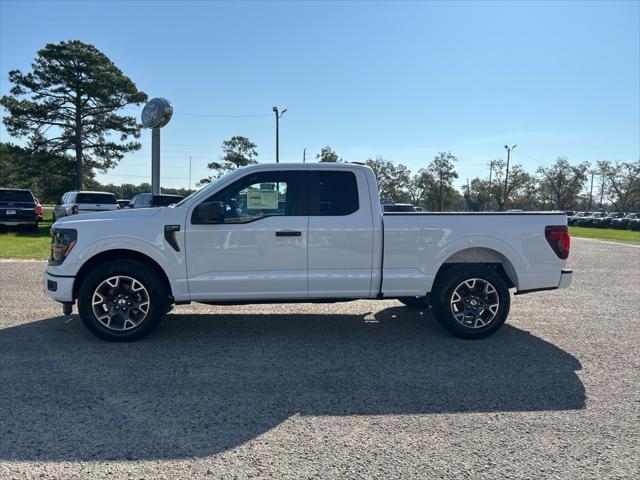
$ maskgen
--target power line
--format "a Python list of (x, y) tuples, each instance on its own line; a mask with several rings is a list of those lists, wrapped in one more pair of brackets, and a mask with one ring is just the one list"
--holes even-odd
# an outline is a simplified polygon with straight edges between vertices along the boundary
[(174, 115), (183, 116), (201, 117), (218, 118), (251, 118), (264, 117), (271, 116), (271, 114), (250, 114), (228, 115), (206, 114), (191, 113), (182, 112), (178, 113), (174, 113)]

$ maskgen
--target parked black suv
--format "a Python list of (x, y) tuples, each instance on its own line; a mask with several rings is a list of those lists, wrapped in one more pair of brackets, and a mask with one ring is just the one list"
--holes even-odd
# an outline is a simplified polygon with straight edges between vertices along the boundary
[(602, 228), (607, 228), (611, 226), (612, 220), (624, 217), (624, 213), (618, 212), (609, 212), (605, 217), (595, 218), (592, 222), (592, 226)]
[(390, 203), (382, 204), (383, 212), (388, 213), (413, 213), (417, 212), (416, 207), (410, 204)]
[(640, 218), (640, 213), (628, 213), (622, 218), (617, 218), (612, 220), (611, 225), (614, 228), (620, 229), (624, 229), (628, 228), (631, 220), (635, 219)]
[(129, 207), (134, 208), (164, 207), (177, 203), (183, 199), (184, 197), (178, 195), (162, 194), (155, 195), (151, 193), (141, 193), (134, 196), (131, 200)]
[(36, 211), (36, 201), (31, 191), (26, 189), (22, 189), (0, 188), (0, 225), (4, 227), (13, 226), (24, 226), (28, 228), (32, 231), (37, 231), (39, 220)]
[(602, 218), (606, 217), (606, 212), (594, 212), (589, 215), (579, 218), (575, 224), (580, 227), (592, 227), (595, 219)]

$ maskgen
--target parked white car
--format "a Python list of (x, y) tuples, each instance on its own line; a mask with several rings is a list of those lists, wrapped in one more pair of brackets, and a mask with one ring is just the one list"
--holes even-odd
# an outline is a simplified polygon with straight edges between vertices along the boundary
[(115, 195), (107, 192), (89, 191), (72, 191), (64, 194), (59, 205), (54, 206), (53, 217), (54, 221), (66, 216), (84, 213), (118, 210), (118, 206)]
[(51, 258), (44, 274), (45, 293), (62, 304), (67, 315), (76, 301), (82, 321), (95, 334), (109, 341), (139, 340), (153, 330), (172, 304), (199, 302), (212, 304), (282, 302), (345, 301), (356, 299), (398, 299), (410, 308), (432, 306), (442, 324), (458, 337), (479, 338), (497, 331), (507, 318), (510, 305), (510, 288), (520, 293), (569, 287), (573, 272), (564, 269), (570, 243), (564, 212), (464, 213), (383, 213), (374, 174), (368, 167), (350, 164), (262, 164), (234, 170), (169, 208), (127, 210), (62, 218), (52, 226)]

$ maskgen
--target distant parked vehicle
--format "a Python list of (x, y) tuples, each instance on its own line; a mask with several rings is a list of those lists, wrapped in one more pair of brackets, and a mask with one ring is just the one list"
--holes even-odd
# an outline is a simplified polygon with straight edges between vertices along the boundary
[(566, 214), (568, 218), (574, 216), (576, 212), (574, 211), (565, 211), (565, 215)]
[(610, 227), (613, 219), (621, 218), (625, 215), (620, 212), (609, 212), (605, 217), (595, 218), (592, 222), (592, 226), (600, 228), (606, 228)]
[(418, 212), (427, 212), (427, 210), (421, 207), (415, 207), (415, 211)]
[(141, 193), (134, 196), (131, 200), (129, 207), (134, 208), (165, 207), (177, 203), (183, 199), (184, 197), (178, 195), (162, 194), (155, 195), (152, 193)]
[(640, 231), (640, 217), (635, 217), (637, 218), (630, 219), (627, 226), (627, 229), (635, 231)]
[(614, 218), (611, 223), (612, 228), (621, 229), (626, 229), (628, 226), (631, 220), (635, 219), (640, 218), (640, 213), (627, 213), (624, 217), (620, 218)]
[(568, 217), (568, 225), (576, 225), (578, 220), (591, 214), (591, 212), (577, 212), (572, 216)]
[(40, 200), (36, 197), (34, 197), (35, 203), (36, 204), (35, 209), (35, 210), (36, 217), (39, 223), (43, 220), (43, 213), (42, 206)]
[(26, 189), (20, 189), (0, 188), (0, 225), (7, 227), (11, 226), (26, 227), (33, 231), (37, 231), (39, 219), (37, 213), (37, 206), (36, 201), (31, 191)]
[(119, 199), (118, 198), (117, 203), (119, 209), (123, 209), (129, 207), (131, 200), (127, 199)]
[(593, 212), (591, 215), (579, 218), (577, 222), (577, 226), (584, 227), (590, 227), (594, 226), (594, 220), (600, 218), (602, 218), (606, 216), (606, 212)]
[(390, 203), (382, 204), (383, 212), (388, 213), (413, 213), (417, 212), (416, 207), (410, 204)]
[(91, 191), (72, 191), (64, 194), (59, 205), (56, 205), (53, 212), (53, 218), (54, 222), (59, 219), (66, 216), (85, 213), (117, 210), (118, 207), (115, 195), (107, 192)]

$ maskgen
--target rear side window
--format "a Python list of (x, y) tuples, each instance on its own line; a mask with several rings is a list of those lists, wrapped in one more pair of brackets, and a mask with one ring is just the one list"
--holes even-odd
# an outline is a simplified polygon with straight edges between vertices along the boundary
[(34, 202), (34, 199), (30, 191), (18, 190), (0, 190), (0, 201), (5, 202), (24, 202), (22, 203)]
[(116, 204), (116, 199), (113, 194), (101, 193), (77, 193), (76, 203), (91, 204)]
[(359, 209), (358, 191), (356, 178), (354, 172), (328, 171), (309, 171), (308, 179), (309, 201), (309, 214), (317, 216), (342, 216), (351, 214), (355, 212)]
[(164, 196), (155, 196), (153, 202), (154, 205), (159, 206), (168, 206), (177, 203), (181, 200), (182, 200), (182, 197)]

